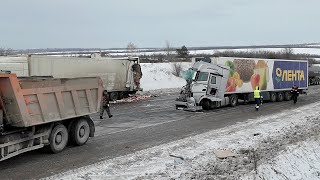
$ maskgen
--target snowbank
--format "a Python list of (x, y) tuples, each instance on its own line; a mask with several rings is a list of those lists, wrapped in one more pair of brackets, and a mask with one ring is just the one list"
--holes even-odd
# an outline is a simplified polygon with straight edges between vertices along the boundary
[[(320, 114), (319, 109), (320, 103), (318, 102), (295, 109), (286, 111), (270, 116), (263, 116), (257, 119), (253, 119), (227, 127), (184, 139), (137, 152), (120, 157), (104, 161), (85, 167), (53, 176), (48, 179), (156, 179), (268, 179), (319, 179), (320, 145), (319, 135), (320, 123)], [(225, 148), (231, 149), (237, 156), (224, 159), (220, 159), (215, 156), (214, 150)], [(311, 137), (309, 140), (304, 137)]]
[[(182, 78), (175, 76), (172, 74), (173, 70), (173, 67), (174, 63), (141, 63), (141, 67), (143, 75), (141, 81), (141, 86), (145, 92), (146, 91), (159, 89), (176, 88), (180, 88), (186, 84), (186, 81)], [(183, 62), (185, 63), (180, 63), (184, 70), (185, 70), (191, 67), (191, 63), (189, 63)]]

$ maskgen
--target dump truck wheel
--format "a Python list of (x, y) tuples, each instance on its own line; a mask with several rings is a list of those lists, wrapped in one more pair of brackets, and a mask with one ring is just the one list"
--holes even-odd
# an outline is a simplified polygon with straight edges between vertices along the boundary
[(272, 92), (270, 92), (270, 101), (272, 102), (276, 102), (277, 101), (277, 97), (276, 93)]
[(280, 102), (284, 100), (284, 94), (282, 92), (278, 92), (277, 95), (277, 101)]
[(88, 121), (85, 119), (80, 119), (73, 123), (73, 124), (71, 128), (71, 139), (73, 143), (79, 146), (83, 145), (88, 141), (90, 133), (90, 127)]
[(54, 153), (58, 153), (64, 150), (64, 149), (68, 143), (68, 133), (67, 129), (64, 125), (60, 124), (58, 125), (56, 125), (51, 132), (49, 139), (50, 145), (50, 150)]

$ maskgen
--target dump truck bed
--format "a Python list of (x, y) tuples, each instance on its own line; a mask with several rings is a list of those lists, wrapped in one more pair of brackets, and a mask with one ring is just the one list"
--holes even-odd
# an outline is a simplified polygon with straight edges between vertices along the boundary
[(78, 117), (98, 112), (100, 107), (100, 102), (102, 97), (103, 85), (101, 79), (97, 77), (75, 78), (54, 79), (50, 78), (28, 78), (18, 79), (16, 74), (0, 74), (0, 90), (2, 102), (1, 109), (3, 110), (6, 124), (16, 127), (26, 127)]

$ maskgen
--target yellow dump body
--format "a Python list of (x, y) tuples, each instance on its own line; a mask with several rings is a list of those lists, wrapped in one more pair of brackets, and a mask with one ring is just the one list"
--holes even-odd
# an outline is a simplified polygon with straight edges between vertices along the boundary
[(0, 90), (1, 100), (0, 107), (3, 112), (5, 123), (15, 127), (26, 127), (48, 123), (87, 115), (98, 112), (100, 107), (100, 102), (102, 97), (103, 85), (101, 79), (97, 77), (95, 78), (87, 78), (53, 79), (28, 78), (24, 79), (18, 79), (16, 74), (0, 74)]

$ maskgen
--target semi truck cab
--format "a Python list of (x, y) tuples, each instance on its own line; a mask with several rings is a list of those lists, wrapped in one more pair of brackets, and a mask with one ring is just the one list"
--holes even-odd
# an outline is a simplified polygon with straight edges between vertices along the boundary
[[(227, 66), (217, 65), (202, 61), (198, 61), (188, 70), (194, 73), (193, 74), (192, 79), (187, 80), (187, 85), (183, 87), (179, 97), (176, 102), (176, 109), (185, 108), (189, 108), (193, 105), (196, 110), (203, 109), (201, 108), (207, 109), (207, 106), (212, 106), (212, 102), (218, 102), (224, 101), (225, 88), (227, 84), (228, 77), (229, 71), (229, 67)], [(217, 103), (215, 104), (221, 104)]]

